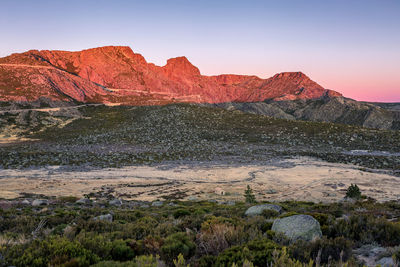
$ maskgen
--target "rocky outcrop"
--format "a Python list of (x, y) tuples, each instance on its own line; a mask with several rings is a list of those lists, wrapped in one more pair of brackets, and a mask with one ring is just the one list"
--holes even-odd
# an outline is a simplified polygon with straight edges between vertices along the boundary
[(230, 110), (238, 110), (249, 113), (260, 114), (282, 119), (340, 123), (346, 124), (357, 125), (372, 128), (400, 130), (400, 111), (379, 106), (372, 103), (361, 102), (342, 97), (324, 97), (319, 99), (302, 99), (291, 101), (287, 100), (283, 101), (270, 100), (262, 102), (250, 103), (229, 103), (213, 104), (215, 106)]
[(322, 234), (319, 222), (309, 215), (295, 215), (280, 219), (276, 219), (273, 224), (271, 230), (278, 233), (282, 233), (288, 238), (292, 241), (299, 240), (299, 239), (307, 241), (311, 241), (317, 238), (321, 238)]
[(247, 209), (245, 213), (246, 216), (251, 216), (262, 215), (262, 213), (266, 210), (272, 210), (279, 214), (282, 212), (282, 207), (278, 205), (272, 204), (261, 204), (263, 205), (259, 205), (253, 206)]
[(105, 103), (121, 103), (131, 105), (148, 105), (172, 102), (214, 103), (233, 102), (250, 102), (263, 101), (267, 99), (309, 99), (320, 98), (324, 96), (341, 96), (336, 92), (325, 89), (300, 72), (290, 72), (278, 74), (268, 79), (262, 79), (255, 76), (233, 75), (203, 76), (198, 68), (191, 64), (186, 57), (180, 57), (169, 59), (166, 65), (161, 67), (147, 62), (142, 55), (133, 52), (129, 47), (109, 46), (75, 52), (61, 51), (33, 50), (20, 54), (16, 54), (0, 59), (0, 101), (35, 101), (41, 97), (45, 97), (53, 100)]

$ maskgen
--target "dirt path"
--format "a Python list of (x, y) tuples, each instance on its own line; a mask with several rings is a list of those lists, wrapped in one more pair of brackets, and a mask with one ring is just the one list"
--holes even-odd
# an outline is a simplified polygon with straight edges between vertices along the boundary
[(63, 109), (71, 109), (83, 107), (88, 106), (95, 106), (104, 105), (102, 104), (84, 104), (80, 105), (63, 107), (45, 108), (40, 108), (24, 109), (6, 110), (0, 110), (0, 114), (11, 113), (16, 113), (28, 111), (37, 111), (44, 112), (59, 111)]
[[(242, 200), (243, 191), (248, 184), (254, 189), (258, 200), (280, 201), (286, 200), (317, 201), (330, 202), (339, 200), (344, 197), (346, 188), (352, 183), (358, 184), (363, 193), (380, 201), (400, 199), (400, 179), (391, 175), (364, 171), (353, 165), (329, 163), (304, 157), (294, 159), (283, 160), (263, 165), (179, 165), (137, 166), (84, 171), (66, 171), (61, 168), (55, 167), (44, 168), (33, 170), (0, 170), (0, 198), (14, 198), (25, 192), (53, 196), (80, 196), (91, 193), (98, 194), (107, 193), (126, 199), (147, 200), (151, 201), (179, 195), (182, 199), (193, 197), (198, 199), (233, 200)], [(225, 196), (215, 193), (218, 192), (226, 192)]]

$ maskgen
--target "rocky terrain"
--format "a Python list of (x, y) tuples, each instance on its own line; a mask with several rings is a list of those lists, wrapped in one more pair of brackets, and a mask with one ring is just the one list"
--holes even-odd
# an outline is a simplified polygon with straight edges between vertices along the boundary
[(325, 89), (300, 72), (290, 73), (280, 73), (268, 79), (261, 79), (255, 76), (233, 75), (205, 76), (201, 75), (199, 69), (191, 64), (186, 57), (180, 57), (169, 59), (166, 65), (161, 67), (147, 62), (141, 54), (136, 54), (128, 47), (114, 47), (110, 46), (85, 50), (77, 52), (57, 51), (41, 51), (33, 50), (20, 54), (16, 54), (0, 59), (0, 100), (7, 101), (34, 101), (44, 96), (53, 100), (106, 103), (122, 103), (126, 105), (153, 105), (165, 101), (209, 103), (229, 102), (233, 101), (244, 102), (251, 102), (274, 98), (285, 99), (302, 99), (319, 98), (323, 96), (341, 96), (337, 92)]
[(289, 101), (283, 101), (269, 100), (261, 102), (249, 103), (221, 103), (208, 106), (214, 106), (221, 107), (228, 110), (237, 110), (257, 114), (267, 115), (272, 117), (293, 120), (317, 121), (324, 122), (330, 122), (357, 125), (372, 128), (400, 130), (400, 112), (399, 105), (395, 103), (373, 103), (361, 102), (341, 97), (324, 97), (319, 99), (305, 99)]

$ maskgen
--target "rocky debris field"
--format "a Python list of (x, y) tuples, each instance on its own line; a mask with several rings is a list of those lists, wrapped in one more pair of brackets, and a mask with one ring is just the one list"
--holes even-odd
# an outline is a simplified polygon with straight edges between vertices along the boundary
[[(284, 120), (266, 116), (186, 104), (172, 104), (174, 105), (143, 107), (126, 107), (88, 106), (66, 111), (62, 110), (55, 114), (48, 112), (6, 114), (0, 115), (1, 122), (0, 127), (3, 136), (12, 131), (20, 138), (35, 140), (31, 142), (8, 142), (0, 146), (0, 167), (18, 169), (53, 165), (91, 167), (99, 168), (171, 162), (179, 164), (186, 161), (195, 162), (254, 163), (279, 158), (288, 158), (300, 156), (309, 156), (332, 162), (349, 163), (370, 169), (376, 169), (398, 175), (400, 168), (399, 146), (400, 142), (400, 131), (371, 129), (340, 124)], [(355, 150), (363, 150), (367, 153), (349, 153)], [(45, 122), (47, 127), (40, 127)]]

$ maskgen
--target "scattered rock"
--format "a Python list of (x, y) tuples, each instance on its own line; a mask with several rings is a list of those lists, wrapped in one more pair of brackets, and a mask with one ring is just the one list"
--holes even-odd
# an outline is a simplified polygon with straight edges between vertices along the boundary
[(120, 206), (122, 205), (122, 201), (119, 199), (114, 199), (109, 201), (109, 205), (116, 206)]
[(281, 213), (283, 208), (278, 205), (272, 204), (261, 204), (263, 205), (259, 205), (253, 206), (247, 209), (245, 213), (246, 216), (253, 216), (260, 215), (262, 214), (264, 210), (273, 210), (279, 213)]
[(80, 199), (75, 202), (76, 204), (85, 205), (89, 205), (93, 202), (89, 199), (87, 198), (82, 198)]
[(113, 221), (113, 217), (112, 214), (108, 214), (104, 215), (101, 215), (94, 218), (94, 220), (99, 221), (106, 221), (111, 222)]
[(189, 196), (188, 199), (188, 201), (197, 201), (197, 197), (195, 196)]
[(20, 204), (25, 205), (30, 205), (30, 201), (26, 199), (20, 202), (22, 203)]
[(275, 194), (278, 192), (274, 189), (268, 189), (266, 192), (266, 194)]
[(310, 215), (295, 215), (280, 219), (276, 219), (273, 224), (271, 230), (280, 233), (282, 233), (292, 241), (300, 239), (307, 241), (311, 241), (317, 238), (321, 238), (322, 234), (319, 222)]
[(152, 202), (151, 206), (155, 207), (159, 207), (163, 206), (164, 202), (162, 201), (156, 201)]
[(32, 202), (32, 206), (41, 206), (48, 205), (49, 203), (49, 201), (45, 199), (36, 199)]
[(395, 266), (394, 263), (393, 258), (391, 257), (384, 257), (382, 258), (376, 262), (376, 264), (382, 267), (390, 267)]

